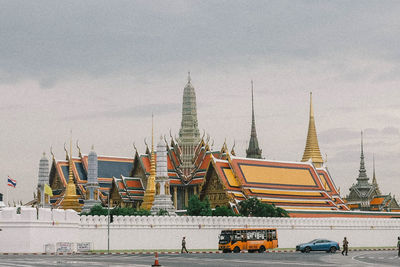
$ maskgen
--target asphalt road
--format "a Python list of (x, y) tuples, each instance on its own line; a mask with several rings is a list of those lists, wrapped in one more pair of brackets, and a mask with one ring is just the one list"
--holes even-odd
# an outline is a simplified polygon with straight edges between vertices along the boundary
[[(163, 266), (175, 267), (184, 266), (196, 267), (197, 266), (218, 267), (269, 266), (367, 266), (400, 266), (400, 258), (397, 257), (396, 251), (375, 251), (371, 252), (352, 252), (347, 257), (343, 256), (339, 253), (334, 254), (330, 254), (323, 252), (312, 252), (308, 254), (298, 253), (277, 253), (249, 254), (245, 253), (235, 254), (175, 254), (159, 255), (159, 263)], [(20, 267), (35, 266), (112, 266), (116, 267), (123, 266), (151, 266), (154, 262), (154, 255), (73, 255), (61, 256), (39, 255), (0, 255), (0, 266)]]

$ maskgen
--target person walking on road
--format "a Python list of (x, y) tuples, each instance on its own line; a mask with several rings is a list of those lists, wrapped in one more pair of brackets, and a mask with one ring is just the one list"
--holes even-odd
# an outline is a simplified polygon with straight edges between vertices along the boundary
[(346, 237), (344, 237), (343, 244), (342, 255), (346, 255), (347, 257), (348, 253), (348, 245), (349, 243)]
[(184, 249), (187, 254), (188, 252), (188, 250), (186, 248), (186, 242), (185, 237), (183, 237), (182, 242), (182, 246), (181, 253), (183, 253)]
[(400, 237), (399, 235), (398, 240), (397, 246), (398, 250), (398, 257), (400, 257)]

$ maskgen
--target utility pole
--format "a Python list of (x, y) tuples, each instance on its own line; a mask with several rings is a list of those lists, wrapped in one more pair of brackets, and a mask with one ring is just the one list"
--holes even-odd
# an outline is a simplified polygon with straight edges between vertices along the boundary
[(107, 250), (109, 255), (110, 253), (110, 193), (112, 192), (109, 192), (108, 197), (108, 223), (107, 228), (108, 226), (107, 233)]

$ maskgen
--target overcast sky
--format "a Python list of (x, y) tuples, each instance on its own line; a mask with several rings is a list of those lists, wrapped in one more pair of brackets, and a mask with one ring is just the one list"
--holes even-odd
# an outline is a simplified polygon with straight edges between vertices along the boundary
[(157, 135), (178, 134), (181, 118), (182, 93), (190, 70), (197, 97), (199, 128), (209, 133), (214, 142), (214, 148), (219, 149), (226, 138), (229, 147), (236, 141), (236, 154), (244, 156), (250, 135), (251, 113), (250, 81), (254, 80), (257, 133), (264, 158), (296, 162), (302, 158), (308, 129), (309, 91), (313, 92), (314, 109), (320, 148), (335, 182), (343, 195), (348, 194), (348, 189), (358, 176), (360, 149), (360, 131), (364, 130), (367, 174), (372, 178), (372, 155), (375, 154), (377, 179), (382, 191), (400, 196), (400, 131), (400, 1), (143, 1), (1, 1), (0, 16), (0, 121), (0, 176), (5, 180), (0, 185), (0, 191), (6, 195), (6, 180), (8, 175), (17, 180), (17, 189), (9, 189), (11, 200), (31, 201), (37, 182), (38, 164), (43, 152), (49, 153), (51, 145), (58, 160), (66, 157), (63, 148), (72, 128), (74, 143), (78, 138), (83, 153), (88, 153), (93, 143), (98, 154), (134, 157), (133, 143), (144, 153), (144, 138), (151, 139), (151, 112), (155, 114), (155, 131)]

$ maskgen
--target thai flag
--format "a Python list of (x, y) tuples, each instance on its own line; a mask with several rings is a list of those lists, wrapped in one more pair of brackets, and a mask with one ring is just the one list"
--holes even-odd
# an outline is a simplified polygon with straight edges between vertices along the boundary
[(14, 188), (15, 188), (17, 183), (16, 180), (12, 179), (13, 178), (8, 177), (8, 186), (10, 186)]

